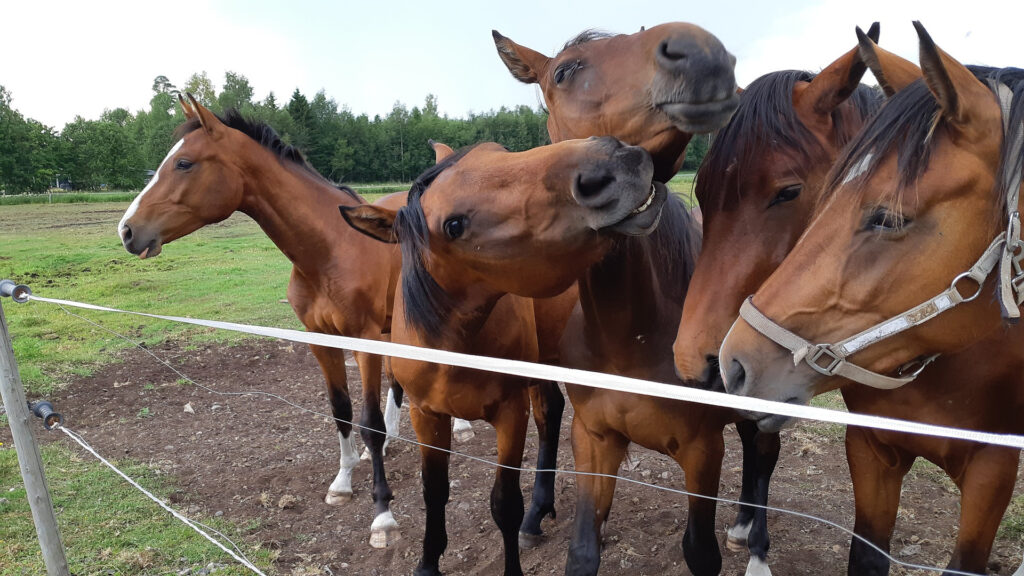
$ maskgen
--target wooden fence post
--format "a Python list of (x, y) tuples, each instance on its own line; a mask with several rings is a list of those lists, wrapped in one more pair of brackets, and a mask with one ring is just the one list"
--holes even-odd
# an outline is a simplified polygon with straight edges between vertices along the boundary
[[(39, 450), (34, 438), (30, 424), (31, 417), (17, 367), (4, 316), (2, 303), (0, 303), (0, 391), (13, 437), (21, 471), (48, 576), (70, 576), (69, 570), (58, 526), (50, 497)], [(11, 289), (17, 289), (11, 281), (0, 282), (0, 298), (11, 295)]]

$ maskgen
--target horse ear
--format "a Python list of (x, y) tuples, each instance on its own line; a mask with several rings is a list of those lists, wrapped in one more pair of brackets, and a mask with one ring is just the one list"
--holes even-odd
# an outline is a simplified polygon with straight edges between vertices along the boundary
[(503, 36), (497, 30), (492, 30), (492, 34), (498, 54), (514, 77), (523, 83), (537, 83), (547, 64), (550, 59), (542, 54), (518, 44)]
[(387, 243), (397, 243), (397, 238), (394, 233), (393, 226), (397, 212), (375, 205), (369, 205), (347, 206), (343, 205), (339, 207), (342, 216), (348, 225), (360, 232), (376, 240)]
[(921, 77), (921, 69), (913, 63), (881, 48), (877, 44), (877, 36), (872, 38), (857, 27), (857, 34), (859, 43), (858, 48), (862, 60), (871, 70), (887, 97), (890, 97), (914, 81)]
[(177, 96), (180, 105), (186, 120), (191, 120), (196, 117), (195, 113), (190, 107), (188, 103), (180, 92)]
[(921, 65), (925, 82), (939, 104), (943, 117), (960, 128), (968, 125), (973, 115), (977, 113), (979, 102), (995, 103), (990, 91), (965, 67), (936, 45), (919, 21), (913, 21), (919, 36)]
[(198, 102), (192, 94), (188, 92), (187, 96), (191, 104), (195, 114), (204, 130), (211, 136), (216, 136), (224, 125), (213, 113), (204, 106)]
[[(858, 47), (854, 47), (820, 72), (801, 93), (797, 105), (809, 109), (819, 115), (830, 115), (836, 108), (850, 97), (857, 88), (867, 68), (860, 54)], [(868, 36), (877, 38), (879, 33), (879, 23), (875, 22), (869, 30)]]
[(429, 138), (428, 142), (435, 153), (435, 165), (441, 162), (446, 158), (454, 153), (454, 150), (449, 146), (443, 143), (437, 142)]

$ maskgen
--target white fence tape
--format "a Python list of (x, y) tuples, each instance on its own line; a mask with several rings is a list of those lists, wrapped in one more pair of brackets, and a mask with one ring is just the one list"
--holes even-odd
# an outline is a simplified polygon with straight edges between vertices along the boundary
[(610, 390), (698, 403), (752, 412), (767, 413), (840, 424), (980, 442), (1024, 450), (1024, 436), (981, 432), (801, 405), (797, 405), (643, 380), (614, 375), (499, 358), (487, 357), (393, 343), (286, 329), (145, 313), (31, 295), (30, 300), (90, 310), (128, 314), (315, 345), (502, 373), (540, 380), (557, 381)]

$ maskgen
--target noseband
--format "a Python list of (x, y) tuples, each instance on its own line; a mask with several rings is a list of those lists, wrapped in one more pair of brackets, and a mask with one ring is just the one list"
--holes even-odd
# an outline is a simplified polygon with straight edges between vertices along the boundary
[[(1010, 111), (1013, 93), (1005, 84), (989, 81), (1001, 104), (1005, 138), (1009, 148), (1003, 159), (1010, 159), (1004, 165), (1001, 179), (1007, 194), (1008, 225), (1006, 231), (1000, 233), (972, 267), (954, 278), (947, 290), (921, 304), (835, 344), (813, 344), (771, 320), (752, 303), (753, 296), (747, 297), (740, 309), (740, 315), (751, 327), (792, 353), (795, 366), (802, 361), (816, 371), (826, 376), (839, 376), (877, 389), (893, 389), (912, 382), (939, 354), (913, 360), (898, 369), (895, 376), (887, 376), (866, 369), (848, 361), (848, 357), (865, 348), (934, 318), (942, 313), (979, 296), (988, 276), (999, 266), (999, 298), (1003, 317), (1013, 324), (1020, 320), (1020, 307), (1024, 301), (1024, 243), (1022, 243), (1018, 201), (1022, 177), (1019, 167), (1024, 149), (1024, 126), (1010, 127)], [(969, 282), (977, 285), (972, 294), (965, 296), (958, 287), (968, 288)]]

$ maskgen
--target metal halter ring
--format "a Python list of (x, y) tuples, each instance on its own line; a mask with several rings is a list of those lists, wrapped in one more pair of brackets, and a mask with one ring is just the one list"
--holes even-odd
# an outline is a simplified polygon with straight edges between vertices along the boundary
[(898, 368), (896, 373), (898, 377), (904, 377), (915, 378), (932, 362), (939, 357), (939, 354), (935, 354), (926, 357), (914, 359)]
[[(822, 374), (828, 376), (834, 376), (835, 370), (844, 360), (833, 352), (830, 348), (828, 344), (819, 344), (814, 347), (815, 351), (807, 357), (806, 361), (813, 369)], [(827, 367), (818, 363), (817, 360), (824, 356), (828, 357), (830, 360)]]
[[(971, 302), (979, 296), (983, 289), (983, 283), (974, 278), (970, 272), (964, 272), (954, 278), (950, 286), (950, 289), (957, 293), (960, 297), (962, 303)], [(977, 289), (970, 297), (964, 297), (957, 286), (959, 282), (965, 278), (969, 279), (977, 284)]]

